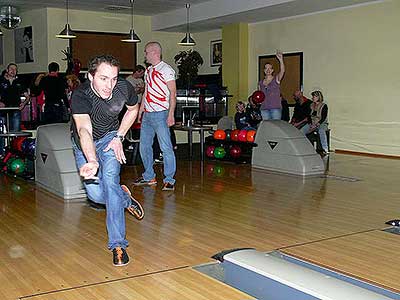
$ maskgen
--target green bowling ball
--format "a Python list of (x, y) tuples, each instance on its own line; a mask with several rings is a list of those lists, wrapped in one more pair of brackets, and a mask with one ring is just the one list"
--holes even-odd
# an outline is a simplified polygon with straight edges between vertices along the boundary
[(11, 159), (10, 157), (6, 164), (7, 170), (9, 172), (11, 172), (11, 166), (13, 162), (16, 158), (15, 157), (11, 157)]
[(25, 161), (19, 158), (18, 158), (16, 159), (15, 159), (11, 162), (10, 171), (15, 174), (22, 174), (25, 170)]
[(222, 147), (216, 147), (214, 150), (214, 154), (215, 158), (221, 159), (221, 158), (225, 157), (226, 153), (225, 149)]

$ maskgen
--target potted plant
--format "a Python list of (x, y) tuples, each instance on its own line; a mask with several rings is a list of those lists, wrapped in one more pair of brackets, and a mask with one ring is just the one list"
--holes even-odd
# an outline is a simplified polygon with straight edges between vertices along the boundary
[(180, 51), (174, 58), (176, 64), (178, 68), (178, 78), (177, 83), (178, 87), (183, 87), (188, 89), (193, 81), (195, 80), (198, 75), (199, 66), (203, 64), (203, 60), (200, 54), (196, 51), (191, 49), (187, 51)]

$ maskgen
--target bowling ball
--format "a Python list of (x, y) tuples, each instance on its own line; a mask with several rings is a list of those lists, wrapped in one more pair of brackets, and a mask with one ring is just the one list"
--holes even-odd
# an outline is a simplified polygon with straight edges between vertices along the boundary
[(246, 137), (247, 141), (248, 142), (249, 142), (253, 143), (255, 139), (256, 131), (254, 130), (248, 130), (247, 133)]
[(236, 159), (240, 157), (242, 153), (242, 151), (241, 147), (237, 145), (233, 145), (230, 149), (230, 156), (235, 159)]
[(225, 140), (226, 136), (226, 134), (224, 130), (219, 129), (215, 131), (213, 135), (214, 139), (219, 140)]
[(238, 140), (242, 142), (247, 142), (247, 130), (240, 130), (239, 134), (238, 135)]
[(23, 142), (28, 138), (25, 137), (18, 137), (17, 139), (16, 146), (16, 150), (22, 152), (22, 146)]
[(36, 141), (35, 139), (30, 139), (30, 144), (29, 142), (28, 150), (27, 150), (29, 155), (35, 155)]
[(258, 91), (253, 92), (252, 96), (251, 97), (253, 102), (257, 104), (258, 104), (262, 103), (265, 99), (265, 96), (264, 92), (260, 91), (256, 90)]
[(7, 171), (11, 172), (11, 166), (13, 162), (16, 158), (17, 157), (12, 157), (7, 161), (6, 168), (7, 166)]
[(226, 131), (225, 129), (226, 136), (226, 140), (228, 140), (228, 142), (231, 138), (231, 131), (233, 130), (228, 129)]
[(214, 156), (215, 146), (211, 145), (207, 147), (206, 150), (206, 155), (207, 157), (214, 158)]
[(18, 137), (14, 138), (11, 142), (11, 149), (15, 151), (18, 151), (17, 147), (18, 147), (17, 145), (19, 141), (21, 138), (22, 137)]
[(14, 160), (13, 160), (11, 164), (11, 168), (10, 171), (15, 174), (22, 174), (24, 172), (25, 168), (25, 163), (23, 159), (18, 158)]
[(23, 153), (28, 154), (29, 150), (29, 146), (32, 140), (33, 139), (28, 138), (26, 139), (22, 142), (22, 147), (21, 145), (22, 151)]
[(234, 129), (231, 133), (231, 140), (234, 141), (238, 141), (238, 135), (240, 131), (240, 130), (235, 129), (235, 131)]
[(216, 147), (214, 150), (214, 157), (220, 159), (224, 157), (225, 157), (226, 153), (225, 149), (222, 147)]
[(223, 167), (223, 166), (216, 165), (214, 168), (214, 173), (216, 176), (220, 176), (224, 175), (225, 171)]

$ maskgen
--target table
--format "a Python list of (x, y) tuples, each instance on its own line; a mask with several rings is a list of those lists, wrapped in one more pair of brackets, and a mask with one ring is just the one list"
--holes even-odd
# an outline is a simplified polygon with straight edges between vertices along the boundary
[(192, 160), (193, 154), (193, 132), (199, 132), (200, 136), (200, 154), (201, 160), (204, 160), (204, 131), (212, 130), (213, 128), (210, 126), (200, 126), (196, 125), (190, 126), (176, 125), (172, 127), (174, 128), (172, 129), (180, 131), (185, 131), (188, 133), (189, 153), (189, 159)]

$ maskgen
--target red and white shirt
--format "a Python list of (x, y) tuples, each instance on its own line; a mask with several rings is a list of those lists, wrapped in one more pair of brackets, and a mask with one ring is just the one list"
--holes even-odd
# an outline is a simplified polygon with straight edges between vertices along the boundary
[(157, 65), (148, 67), (146, 70), (144, 78), (145, 78), (146, 89), (145, 93), (144, 102), (144, 112), (157, 112), (167, 110), (169, 109), (169, 102), (170, 92), (167, 86), (167, 82), (170, 81), (175, 80), (175, 73), (174, 69), (165, 62), (161, 61)]

